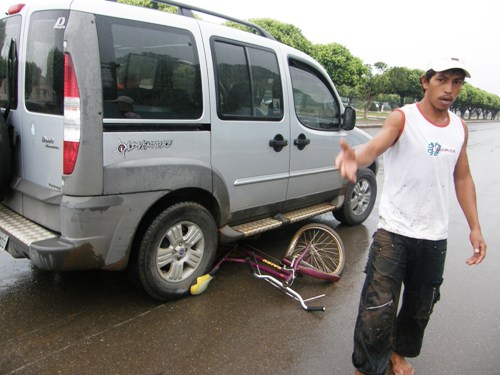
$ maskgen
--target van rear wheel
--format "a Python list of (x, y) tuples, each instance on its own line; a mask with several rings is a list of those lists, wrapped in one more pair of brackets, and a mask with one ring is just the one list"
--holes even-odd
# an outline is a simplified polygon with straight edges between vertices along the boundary
[(154, 298), (161, 301), (165, 301), (188, 295), (190, 286), (195, 282), (197, 277), (206, 273), (214, 261), (217, 247), (217, 228), (213, 218), (206, 208), (194, 202), (183, 202), (169, 207), (159, 214), (150, 225), (142, 237), (138, 251), (130, 265), (132, 274), (147, 293)]

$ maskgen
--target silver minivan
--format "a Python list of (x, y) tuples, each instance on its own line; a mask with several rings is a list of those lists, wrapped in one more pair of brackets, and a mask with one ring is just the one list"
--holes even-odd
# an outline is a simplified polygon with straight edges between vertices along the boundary
[(178, 14), (102, 0), (51, 0), (11, 4), (7, 15), (0, 18), (0, 201), (0, 247), (16, 257), (30, 258), (37, 267), (48, 270), (128, 270), (133, 280), (155, 299), (165, 300), (185, 295), (194, 281), (212, 266), (219, 243), (237, 240), (332, 210), (337, 219), (349, 225), (361, 224), (370, 213), (376, 197), (376, 164), (360, 172), (357, 185), (347, 185), (333, 165), (340, 138), (346, 136), (351, 144), (364, 143), (368, 135), (354, 128), (355, 116), (353, 108), (343, 106), (331, 80), (321, 66), (309, 56), (274, 40), (264, 29), (242, 22), (254, 32), (246, 32), (214, 22), (205, 22), (199, 13), (222, 17), (212, 12), (172, 2)]

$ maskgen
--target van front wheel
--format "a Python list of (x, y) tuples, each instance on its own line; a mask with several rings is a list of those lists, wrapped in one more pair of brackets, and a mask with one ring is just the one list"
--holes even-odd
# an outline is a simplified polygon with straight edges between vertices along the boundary
[(132, 275), (136, 276), (139, 283), (149, 295), (158, 300), (163, 301), (174, 299), (187, 295), (190, 287), (195, 281), (197, 277), (206, 273), (214, 261), (217, 247), (217, 230), (215, 222), (211, 214), (202, 206), (193, 202), (183, 202), (169, 207), (159, 214), (148, 227), (141, 240), (138, 252), (130, 264)]
[(355, 184), (350, 184), (347, 190), (344, 205), (338, 210), (333, 212), (334, 217), (343, 224), (351, 226), (358, 225), (364, 222), (368, 217), (372, 211), (374, 206), (377, 194), (377, 184), (376, 177), (373, 171), (367, 168), (357, 170), (357, 180)]

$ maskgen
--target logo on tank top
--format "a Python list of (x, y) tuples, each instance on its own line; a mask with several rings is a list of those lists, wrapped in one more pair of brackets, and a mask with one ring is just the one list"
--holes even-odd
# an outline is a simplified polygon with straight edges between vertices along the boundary
[(442, 146), (440, 143), (436, 142), (432, 142), (428, 144), (428, 150), (427, 148), (428, 153), (432, 156), (438, 156), (443, 153), (454, 154), (456, 153), (456, 149)]

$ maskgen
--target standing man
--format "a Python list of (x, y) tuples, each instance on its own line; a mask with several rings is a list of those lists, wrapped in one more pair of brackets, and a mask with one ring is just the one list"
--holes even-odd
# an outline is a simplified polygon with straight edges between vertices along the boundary
[[(389, 115), (379, 133), (369, 142), (354, 150), (343, 140), (335, 163), (342, 176), (355, 183), (357, 169), (369, 165), (383, 152), (385, 181), (380, 204), (380, 220), (370, 248), (354, 335), (354, 349), (352, 358), (357, 374), (384, 375), (390, 364), (396, 375), (412, 375), (414, 370), (406, 358), (419, 356), (425, 330), (435, 303), (439, 300), (447, 246), (449, 214), (449, 200), (453, 187), (469, 226), (473, 254), (465, 263), (475, 266), (483, 261), (487, 247), (482, 235), (477, 210), (475, 186), (470, 172), (466, 148), (468, 132), (465, 122), (449, 110), (469, 74), (463, 62), (455, 57), (431, 61), (420, 81), (425, 95), (420, 102), (404, 106)], [(401, 310), (397, 313), (402, 284), (404, 288)]]

